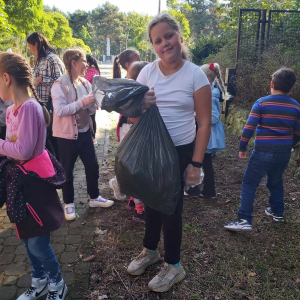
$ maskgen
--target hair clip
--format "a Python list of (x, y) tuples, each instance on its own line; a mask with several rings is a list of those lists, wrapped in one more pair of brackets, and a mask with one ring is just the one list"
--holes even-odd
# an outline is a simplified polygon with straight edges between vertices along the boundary
[(214, 63), (210, 63), (212, 64), (209, 64), (209, 69), (213, 71), (214, 71)]

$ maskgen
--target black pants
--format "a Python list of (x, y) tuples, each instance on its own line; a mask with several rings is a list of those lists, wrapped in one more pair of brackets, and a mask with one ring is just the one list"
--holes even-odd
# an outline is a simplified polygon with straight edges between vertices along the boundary
[(182, 235), (182, 222), (183, 200), (183, 192), (184, 186), (183, 175), (185, 170), (192, 159), (193, 151), (193, 143), (189, 144), (176, 147), (179, 158), (181, 182), (181, 195), (174, 213), (173, 215), (166, 215), (148, 207), (146, 207), (145, 216), (146, 223), (145, 234), (143, 242), (144, 247), (153, 250), (157, 249), (160, 238), (161, 229), (163, 226), (164, 242), (165, 252), (164, 259), (166, 263), (173, 264), (177, 264), (180, 260), (180, 254)]
[(206, 152), (204, 157), (203, 164), (203, 168), (204, 174), (203, 187), (202, 194), (207, 197), (216, 197), (215, 186), (214, 171), (212, 162), (212, 158), (211, 154), (207, 154)]
[(92, 134), (92, 136), (95, 140), (96, 130), (96, 118), (95, 120), (96, 113), (94, 113), (94, 114), (90, 116), (92, 120), (93, 128), (92, 132), (91, 130)]
[(79, 156), (82, 161), (84, 165), (86, 177), (87, 187), (87, 191), (91, 199), (96, 199), (99, 195), (98, 181), (99, 177), (99, 167), (91, 134), (89, 130), (86, 132), (78, 134), (78, 140), (70, 140), (61, 138), (57, 138), (59, 151), (60, 161), (66, 173), (66, 181), (63, 185), (62, 189), (63, 193), (63, 199), (65, 204), (74, 203), (74, 193), (73, 176), (74, 166), (76, 161)]

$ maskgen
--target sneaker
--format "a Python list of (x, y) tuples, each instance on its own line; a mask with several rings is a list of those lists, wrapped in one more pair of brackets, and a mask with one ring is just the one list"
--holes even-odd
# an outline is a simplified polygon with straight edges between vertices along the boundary
[(201, 194), (201, 191), (199, 186), (198, 185), (194, 187), (191, 187), (188, 189), (184, 191), (184, 196), (197, 197)]
[(126, 200), (127, 196), (126, 195), (121, 193), (120, 190), (120, 188), (116, 178), (112, 178), (109, 182), (109, 184), (111, 188), (114, 192), (114, 196), (116, 200), (118, 200), (122, 201)]
[(65, 204), (64, 207), (64, 211), (65, 219), (69, 221), (74, 220), (76, 219), (75, 208), (75, 204), (73, 203), (69, 203), (71, 204)]
[(154, 264), (160, 259), (160, 255), (158, 251), (153, 252), (146, 248), (144, 248), (142, 252), (131, 262), (127, 270), (128, 273), (132, 275), (140, 275), (144, 273), (146, 268), (151, 265)]
[(58, 283), (50, 283), (48, 286), (48, 294), (46, 300), (64, 300), (65, 297), (68, 291), (68, 289), (63, 279)]
[(272, 217), (274, 221), (279, 222), (284, 222), (284, 220), (283, 216), (281, 216), (277, 215), (272, 212), (271, 207), (269, 207), (265, 209), (265, 213), (267, 216), (271, 216)]
[(129, 200), (127, 206), (126, 204), (126, 209), (130, 211), (134, 210), (135, 208), (135, 204), (134, 199), (132, 196)]
[(142, 214), (138, 214), (136, 210), (134, 210), (134, 216), (132, 218), (133, 221), (139, 222), (145, 224), (145, 212), (144, 210)]
[(32, 300), (37, 299), (47, 294), (48, 290), (48, 283), (46, 278), (44, 279), (36, 278), (32, 278), (32, 282), (30, 288), (29, 288), (21, 295), (16, 299), (19, 300)]
[(90, 199), (89, 204), (89, 206), (93, 208), (94, 207), (99, 207), (106, 208), (111, 207), (114, 203), (114, 201), (110, 200), (108, 200), (104, 198), (99, 195), (98, 198), (94, 199)]
[(251, 225), (247, 220), (243, 219), (237, 219), (232, 222), (224, 226), (227, 230), (236, 231), (247, 231), (252, 230), (252, 226)]
[(218, 197), (214, 196), (207, 196), (203, 194), (203, 192), (202, 190), (199, 196), (203, 198), (211, 199), (215, 199)]
[(169, 290), (175, 284), (183, 280), (184, 279), (186, 274), (180, 262), (178, 268), (173, 265), (165, 262), (163, 267), (158, 275), (157, 275), (150, 281), (148, 285), (149, 289), (155, 292), (165, 292)]

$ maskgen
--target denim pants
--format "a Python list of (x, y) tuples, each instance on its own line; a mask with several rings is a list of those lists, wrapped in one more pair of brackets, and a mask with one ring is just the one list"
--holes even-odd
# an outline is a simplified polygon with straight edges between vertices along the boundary
[(59, 151), (60, 161), (66, 173), (66, 180), (62, 187), (64, 204), (74, 203), (74, 192), (73, 177), (74, 168), (78, 155), (82, 161), (84, 165), (86, 177), (87, 187), (87, 191), (91, 199), (96, 199), (99, 195), (98, 181), (99, 177), (99, 168), (98, 161), (96, 155), (92, 137), (90, 129), (86, 132), (80, 133), (79, 132), (77, 140), (72, 140), (61, 138), (57, 138)]
[(28, 256), (29, 256), (32, 268), (32, 277), (37, 278), (47, 278), (49, 283), (60, 282), (62, 278), (61, 276), (61, 272), (59, 268), (59, 264), (54, 253), (50, 244), (50, 232), (49, 234), (32, 238), (27, 239), (23, 239), (27, 252)]
[(182, 234), (182, 220), (184, 185), (183, 176), (185, 170), (191, 161), (193, 153), (193, 143), (176, 147), (179, 159), (181, 182), (181, 194), (176, 207), (175, 211), (173, 215), (167, 215), (163, 214), (158, 211), (146, 206), (145, 213), (145, 219), (146, 223), (145, 228), (145, 234), (143, 242), (144, 247), (151, 250), (156, 250), (160, 240), (161, 230), (163, 227), (165, 253), (164, 257), (164, 261), (170, 264), (176, 264), (180, 261), (180, 257)]
[(256, 190), (262, 178), (267, 174), (267, 181), (266, 185), (270, 192), (269, 203), (273, 213), (282, 217), (284, 210), (284, 192), (282, 176), (289, 162), (291, 154), (291, 149), (271, 152), (261, 152), (253, 150), (245, 173), (243, 178), (241, 196), (241, 204), (237, 213), (239, 214), (240, 218), (245, 219), (250, 223), (252, 222), (252, 216), (254, 199)]

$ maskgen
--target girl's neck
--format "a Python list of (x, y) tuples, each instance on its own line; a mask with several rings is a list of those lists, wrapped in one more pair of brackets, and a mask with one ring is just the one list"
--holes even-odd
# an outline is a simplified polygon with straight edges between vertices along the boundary
[(181, 69), (185, 62), (185, 61), (181, 56), (180, 59), (176, 60), (175, 62), (169, 63), (163, 62), (161, 59), (159, 62), (159, 66), (161, 70), (164, 75), (170, 75), (176, 72)]
[(30, 96), (28, 92), (28, 89), (23, 88), (15, 87), (12, 92), (11, 99), (14, 103), (15, 107), (13, 108), (15, 109), (22, 105), (24, 102), (30, 98)]
[(76, 72), (71, 71), (72, 79), (72, 80), (76, 82), (78, 80), (79, 76)]

